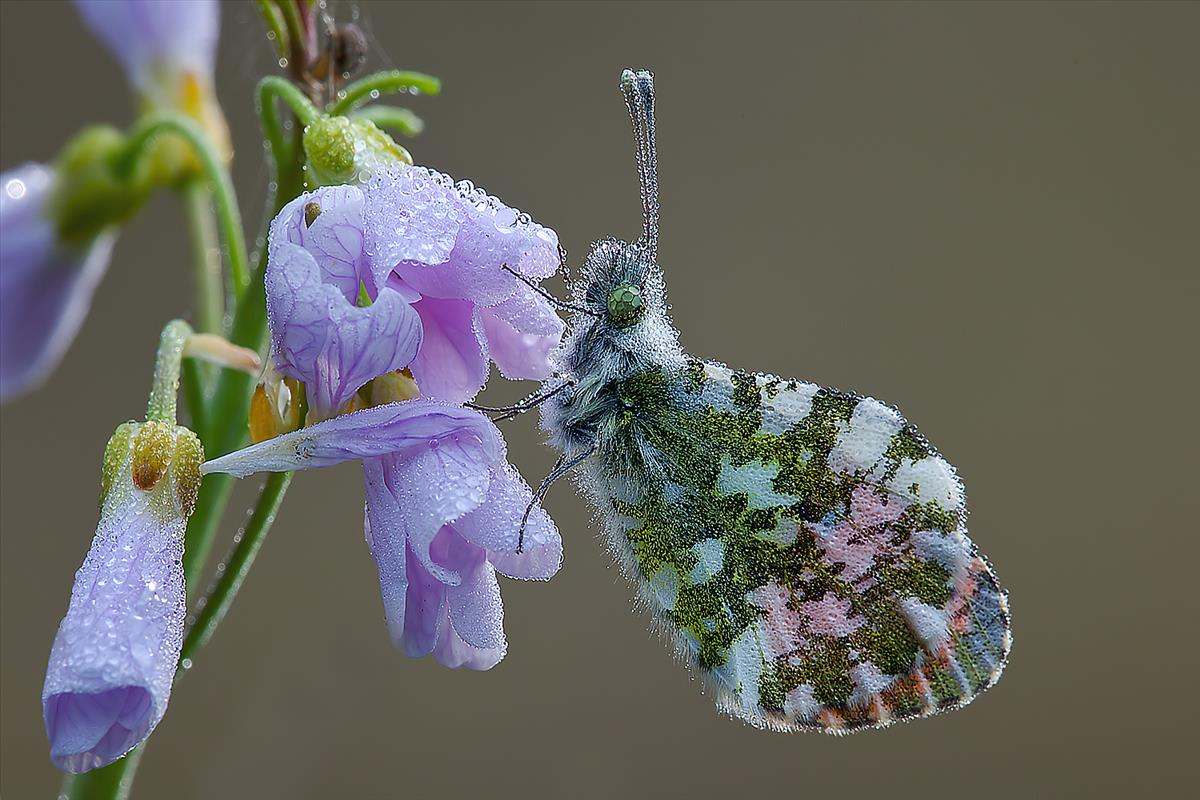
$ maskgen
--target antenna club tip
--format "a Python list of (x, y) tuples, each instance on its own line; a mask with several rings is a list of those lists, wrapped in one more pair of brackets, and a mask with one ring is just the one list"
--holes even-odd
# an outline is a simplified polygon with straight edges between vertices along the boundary
[(650, 70), (644, 69), (634, 70), (628, 68), (622, 71), (621, 80), (622, 87), (631, 87), (639, 81), (653, 81), (653, 74)]

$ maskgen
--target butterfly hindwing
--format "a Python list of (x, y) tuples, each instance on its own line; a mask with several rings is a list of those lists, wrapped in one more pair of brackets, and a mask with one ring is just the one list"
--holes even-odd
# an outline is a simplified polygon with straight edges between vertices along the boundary
[(997, 680), (1010, 646), (1006, 596), (966, 535), (964, 491), (953, 469), (895, 410), (881, 402), (800, 382), (750, 374), (689, 358), (681, 369), (654, 368), (626, 379), (619, 389), (625, 412), (593, 467), (592, 491), (607, 514), (611, 543), (640, 583), (644, 598), (690, 662), (708, 678), (722, 708), (756, 725), (778, 729), (816, 728), (847, 731), (963, 705)]

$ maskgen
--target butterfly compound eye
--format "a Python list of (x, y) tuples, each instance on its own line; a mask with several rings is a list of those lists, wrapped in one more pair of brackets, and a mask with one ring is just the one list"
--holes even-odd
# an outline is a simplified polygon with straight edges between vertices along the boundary
[(624, 327), (636, 322), (644, 310), (644, 304), (640, 289), (635, 286), (626, 284), (619, 286), (610, 293), (607, 302), (607, 309), (610, 320), (618, 327)]

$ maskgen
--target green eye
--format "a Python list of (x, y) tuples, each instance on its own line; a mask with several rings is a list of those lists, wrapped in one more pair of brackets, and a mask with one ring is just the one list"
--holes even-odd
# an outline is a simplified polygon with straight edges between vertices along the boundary
[(627, 285), (622, 285), (613, 290), (610, 294), (607, 301), (607, 308), (609, 316), (613, 322), (619, 326), (629, 325), (639, 318), (644, 308), (641, 293), (637, 286)]

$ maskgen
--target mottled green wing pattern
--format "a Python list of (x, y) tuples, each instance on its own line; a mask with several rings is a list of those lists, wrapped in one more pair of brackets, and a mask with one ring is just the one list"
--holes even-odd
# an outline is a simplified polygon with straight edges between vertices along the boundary
[(608, 530), (659, 621), (666, 622), (688, 660), (710, 679), (720, 707), (758, 726), (780, 729), (816, 728), (844, 732), (963, 705), (998, 679), (1011, 641), (1006, 598), (988, 564), (966, 536), (963, 489), (953, 469), (894, 409), (880, 402), (799, 382), (733, 371), (722, 365), (690, 360), (679, 373), (654, 369), (625, 381), (620, 391), (627, 412), (611, 454), (601, 454), (608, 484), (599, 500), (611, 507)]

